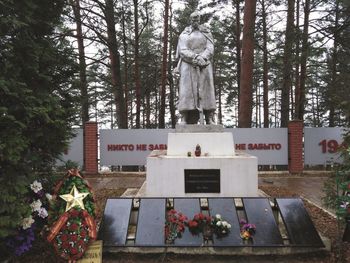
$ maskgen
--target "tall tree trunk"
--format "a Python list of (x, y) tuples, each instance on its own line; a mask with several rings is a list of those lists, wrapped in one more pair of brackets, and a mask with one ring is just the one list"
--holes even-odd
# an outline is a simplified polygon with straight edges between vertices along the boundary
[[(238, 96), (239, 98), (240, 91), (240, 87), (241, 67), (241, 46), (240, 37), (241, 33), (240, 24), (240, 4), (241, 0), (235, 0), (235, 8), (236, 10), (235, 15), (236, 31), (235, 29), (236, 47), (236, 51), (237, 71), (237, 84)], [(238, 107), (239, 109), (240, 100), (238, 100)]]
[(158, 73), (156, 68), (156, 77), (154, 85), (155, 85), (154, 90), (156, 91), (155, 94), (155, 113), (154, 118), (155, 122), (154, 125), (155, 127), (159, 127), (158, 124), (158, 120), (160, 120), (156, 117), (159, 116), (159, 100), (158, 83), (158, 75), (157, 75)]
[(222, 124), (222, 98), (221, 99), (222, 93), (222, 87), (220, 84), (218, 87), (218, 105), (219, 103), (218, 112), (218, 123), (221, 124)]
[(329, 100), (329, 127), (334, 127), (335, 125), (335, 100), (334, 102), (335, 91), (337, 83), (337, 74), (338, 52), (338, 38), (339, 16), (339, 2), (340, 1), (336, 0), (335, 13), (334, 36), (333, 48), (332, 57), (332, 63), (331, 82), (330, 89), (328, 98)]
[(266, 21), (267, 15), (265, 5), (265, 0), (262, 0), (262, 15), (263, 21), (262, 19), (263, 27), (263, 100), (264, 124), (264, 128), (269, 128), (269, 99), (268, 92), (269, 94), (268, 81), (268, 60), (267, 39), (267, 28)]
[[(170, 92), (169, 101), (169, 105), (171, 118), (171, 122), (172, 128), (175, 128), (176, 124), (176, 116), (175, 97), (175, 85), (173, 80), (172, 69), (171, 70), (172, 62), (172, 46), (173, 45), (169, 44), (168, 61), (168, 72), (169, 78), (168, 76)], [(170, 30), (169, 39), (169, 43), (172, 43), (173, 38), (172, 21), (172, 8), (171, 3), (169, 7), (170, 9), (169, 24)]]
[(299, 120), (304, 120), (305, 95), (306, 71), (307, 67), (308, 49), (308, 30), (309, 24), (310, 4), (310, 0), (306, 0), (305, 2), (304, 11), (304, 23), (302, 39), (301, 61), (300, 74), (300, 94), (299, 111), (298, 109), (299, 115), (297, 116)]
[(161, 106), (160, 104), (159, 121), (159, 128), (165, 128), (165, 103), (167, 72), (167, 57), (168, 35), (168, 29), (169, 7), (169, 0), (165, 0), (164, 19), (163, 43), (162, 62), (161, 84), (160, 100)]
[(150, 90), (151, 89), (147, 88), (146, 95), (146, 110), (145, 108), (146, 114), (146, 128), (150, 128), (151, 126), (150, 117), (151, 113), (150, 96), (151, 98)]
[(122, 39), (124, 55), (123, 61), (124, 65), (124, 87), (125, 107), (125, 118), (128, 125), (128, 106), (129, 100), (128, 95), (129, 97), (128, 78), (128, 57), (127, 52), (128, 46), (127, 48), (126, 26), (124, 4), (124, 2), (122, 2), (122, 27), (123, 41)]
[(294, 118), (298, 120), (300, 105), (299, 107), (300, 101), (300, 60), (299, 56), (300, 52), (300, 45), (299, 22), (300, 2), (300, 0), (297, 0), (296, 9), (296, 28), (295, 41), (296, 45), (295, 52), (295, 98), (295, 105)]
[(85, 123), (89, 121), (89, 104), (87, 87), (86, 66), (85, 56), (84, 43), (82, 31), (82, 23), (80, 9), (80, 0), (72, 0), (71, 3), (73, 11), (76, 24), (76, 35), (78, 47), (79, 61), (79, 74), (80, 80), (79, 84), (81, 101), (81, 115), (83, 127)]
[(254, 51), (254, 28), (255, 22), (256, 0), (245, 0), (244, 15), (243, 35), (242, 48), (241, 76), (240, 81), (240, 93), (239, 116), (239, 127), (243, 128), (247, 128), (251, 127), (252, 109), (252, 95), (253, 73)]
[[(73, 11), (75, 22), (77, 28), (77, 32), (76, 36), (78, 45), (79, 63), (79, 87), (80, 91), (81, 111), (81, 116), (82, 126), (85, 132), (85, 123), (89, 121), (89, 100), (87, 87), (86, 72), (85, 51), (84, 46), (84, 42), (82, 24), (80, 10), (80, 0), (72, 0), (71, 3)], [(86, 157), (85, 150), (83, 158), (85, 163)], [(85, 144), (85, 135), (84, 137), (84, 146)], [(97, 110), (96, 112), (96, 119), (97, 117)]]
[(140, 129), (140, 119), (141, 111), (140, 113), (141, 107), (141, 86), (139, 64), (139, 34), (138, 13), (138, 0), (133, 0), (134, 6), (134, 38), (135, 36), (134, 45), (134, 74), (135, 82), (136, 102), (136, 129)]
[(114, 14), (114, 9), (113, 0), (105, 0), (105, 15), (107, 27), (107, 40), (109, 53), (111, 74), (112, 78), (113, 93), (115, 98), (116, 106), (116, 111), (118, 128), (127, 128), (127, 122), (126, 120), (124, 94), (121, 81), (120, 60), (120, 55), (118, 49), (119, 48), (116, 39), (115, 23)]
[(292, 61), (294, 37), (294, 10), (295, 0), (288, 0), (287, 22), (286, 29), (286, 33), (283, 62), (284, 66), (283, 73), (283, 78), (281, 104), (281, 127), (287, 127), (289, 121), (290, 105), (290, 92), (292, 81)]

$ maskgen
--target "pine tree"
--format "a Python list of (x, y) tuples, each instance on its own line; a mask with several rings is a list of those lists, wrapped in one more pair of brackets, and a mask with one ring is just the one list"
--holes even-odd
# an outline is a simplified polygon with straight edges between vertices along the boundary
[(25, 206), (21, 200), (25, 193), (31, 176), (49, 172), (56, 159), (66, 146), (71, 134), (71, 127), (74, 120), (74, 102), (72, 86), (73, 75), (77, 68), (72, 60), (74, 56), (71, 49), (63, 38), (55, 37), (54, 33), (58, 33), (65, 1), (61, 0), (46, 1), (42, 0), (35, 0), (22, 1), (6, 0), (0, 2), (1, 35), (0, 42), (0, 180), (0, 239), (10, 234), (20, 223), (22, 218), (31, 213), (30, 208)]

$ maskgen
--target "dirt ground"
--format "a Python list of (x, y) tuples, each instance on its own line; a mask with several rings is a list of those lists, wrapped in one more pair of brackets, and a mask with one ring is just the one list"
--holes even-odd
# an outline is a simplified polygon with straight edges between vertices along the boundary
[[(147, 263), (156, 262), (181, 262), (185, 263), (204, 262), (220, 263), (225, 262), (238, 262), (253, 263), (257, 262), (262, 263), (268, 262), (295, 263), (299, 262), (316, 263), (350, 262), (350, 244), (344, 242), (340, 248), (338, 240), (338, 231), (336, 219), (321, 209), (305, 201), (305, 205), (318, 231), (324, 236), (329, 238), (332, 243), (332, 249), (330, 253), (322, 253), (302, 255), (274, 256), (227, 256), (189, 255), (177, 255), (169, 253), (165, 254), (146, 254), (140, 255), (124, 253), (112, 254), (103, 254), (103, 263), (132, 263), (143, 262)], [(6, 262), (39, 262), (67, 262), (57, 258), (51, 246), (42, 240), (36, 242), (32, 250), (28, 253), (19, 258), (9, 260)], [(124, 192), (125, 188), (113, 189), (101, 188), (95, 191), (95, 195), (97, 210), (97, 222), (101, 220), (105, 203), (107, 198), (119, 196)], [(267, 194), (273, 197), (295, 197), (299, 195), (287, 188), (271, 185), (266, 185), (258, 187)]]

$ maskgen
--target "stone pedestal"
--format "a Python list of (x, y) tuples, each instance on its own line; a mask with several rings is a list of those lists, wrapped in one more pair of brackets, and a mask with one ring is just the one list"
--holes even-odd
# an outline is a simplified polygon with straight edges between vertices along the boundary
[[(147, 159), (146, 190), (146, 196), (153, 197), (253, 197), (258, 196), (257, 158), (241, 152), (235, 153), (232, 134), (224, 132), (222, 126), (212, 125), (200, 126), (202, 125), (185, 125), (180, 127), (176, 127), (176, 132), (168, 135), (168, 151), (153, 151)], [(195, 157), (194, 152), (197, 144), (201, 146), (201, 157)], [(198, 186), (195, 191), (188, 191), (190, 183), (192, 186), (198, 182)], [(187, 175), (194, 171), (198, 174), (193, 177)], [(215, 170), (215, 176), (210, 173)], [(217, 186), (212, 188), (213, 183)]]
[(167, 152), (167, 156), (187, 156), (188, 151), (189, 153), (190, 151), (193, 157), (197, 143), (201, 148), (202, 156), (234, 156), (234, 145), (232, 133), (227, 132), (217, 133), (209, 133), (169, 133), (168, 136)]

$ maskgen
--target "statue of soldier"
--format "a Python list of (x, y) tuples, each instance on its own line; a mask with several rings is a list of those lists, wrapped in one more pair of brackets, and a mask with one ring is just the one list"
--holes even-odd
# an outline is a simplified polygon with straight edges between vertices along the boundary
[(181, 124), (197, 124), (199, 119), (201, 124), (204, 124), (204, 114), (206, 124), (215, 124), (214, 115), (216, 108), (213, 75), (213, 68), (212, 61), (214, 50), (214, 40), (208, 28), (200, 24), (200, 14), (196, 11), (190, 15), (191, 25), (185, 28), (179, 37), (176, 56), (180, 59), (176, 70), (180, 76), (179, 83), (179, 99), (177, 107), (181, 115)]

